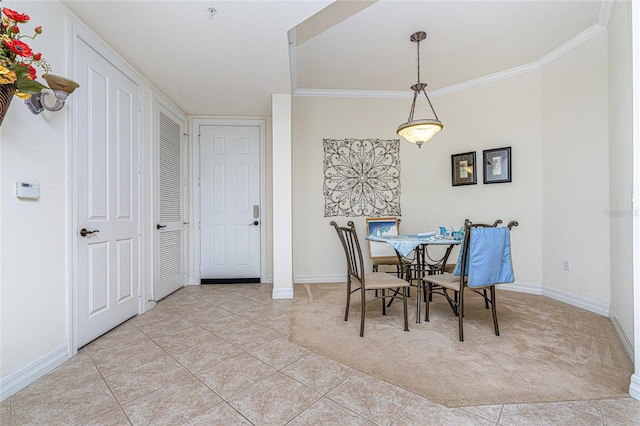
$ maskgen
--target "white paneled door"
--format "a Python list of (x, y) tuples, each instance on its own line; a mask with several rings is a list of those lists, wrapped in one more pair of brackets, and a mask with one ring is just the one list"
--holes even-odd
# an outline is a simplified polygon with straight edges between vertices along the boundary
[(139, 145), (138, 87), (135, 83), (82, 40), (78, 39), (76, 63), (77, 77), (80, 87), (74, 94), (77, 105), (77, 119), (75, 123), (77, 134), (74, 167), (76, 171), (75, 192), (77, 201), (76, 268), (75, 311), (76, 347), (81, 347), (138, 313), (140, 253), (138, 149)]
[(185, 211), (187, 207), (186, 196), (187, 190), (186, 159), (185, 120), (157, 102), (155, 111), (156, 149), (157, 172), (156, 179), (156, 186), (158, 190), (156, 208), (156, 221), (155, 256), (154, 299), (160, 300), (185, 285), (186, 275), (185, 243), (187, 228)]
[(201, 125), (199, 129), (200, 153), (200, 221), (201, 261), (200, 270), (202, 282), (220, 280), (260, 281), (260, 232), (261, 220), (260, 191), (260, 131), (258, 126), (226, 125)]

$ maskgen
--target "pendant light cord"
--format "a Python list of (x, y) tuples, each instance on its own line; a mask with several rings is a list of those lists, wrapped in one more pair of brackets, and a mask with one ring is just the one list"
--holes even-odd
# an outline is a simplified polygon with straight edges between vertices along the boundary
[(428, 95), (426, 91), (427, 83), (420, 83), (420, 40), (417, 40), (417, 84), (412, 87), (415, 87), (414, 92), (414, 96), (409, 116), (408, 122), (412, 122), (415, 110), (415, 106), (417, 99), (418, 92), (422, 91), (425, 95), (434, 116), (437, 121), (439, 121), (438, 117)]
[(420, 42), (418, 39), (417, 44), (417, 78), (418, 86), (420, 83)]

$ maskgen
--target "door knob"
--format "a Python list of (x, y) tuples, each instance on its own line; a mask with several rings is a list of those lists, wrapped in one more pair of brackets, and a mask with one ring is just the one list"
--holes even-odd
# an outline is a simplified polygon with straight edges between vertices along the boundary
[(159, 230), (163, 228), (166, 228), (166, 225), (163, 225), (157, 224), (156, 228)]
[(85, 228), (84, 228), (80, 230), (80, 235), (83, 237), (85, 237), (90, 234), (97, 233), (100, 231), (98, 230), (89, 231)]
[(259, 225), (259, 221), (254, 221), (254, 222), (249, 224), (251, 227), (251, 225), (255, 226)]

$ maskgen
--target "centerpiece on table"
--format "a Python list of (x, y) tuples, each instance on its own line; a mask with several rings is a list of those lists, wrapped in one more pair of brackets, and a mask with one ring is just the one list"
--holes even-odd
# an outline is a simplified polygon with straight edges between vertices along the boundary
[(0, 27), (1, 40), (0, 49), (0, 126), (2, 122), (14, 95), (22, 99), (27, 99), (49, 87), (37, 82), (36, 66), (41, 68), (45, 74), (51, 71), (51, 67), (44, 59), (41, 53), (34, 53), (31, 48), (24, 40), (28, 39), (32, 40), (42, 33), (42, 26), (37, 26), (33, 31), (33, 35), (26, 35), (22, 33), (20, 27), (29, 21), (29, 16), (5, 7), (2, 10), (2, 17)]

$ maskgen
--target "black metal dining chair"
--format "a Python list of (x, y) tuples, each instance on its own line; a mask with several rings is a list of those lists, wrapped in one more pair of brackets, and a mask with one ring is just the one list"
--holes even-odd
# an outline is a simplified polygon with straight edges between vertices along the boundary
[[(512, 221), (505, 227), (497, 227), (502, 221), (496, 221), (494, 225), (474, 224), (467, 220), (465, 224), (465, 233), (458, 261), (453, 272), (436, 275), (425, 275), (427, 297), (430, 301), (433, 294), (443, 295), (447, 300), (458, 318), (459, 340), (464, 341), (463, 321), (464, 317), (464, 297), (465, 289), (469, 289), (480, 295), (484, 300), (486, 309), (491, 308), (495, 335), (500, 336), (496, 308), (496, 297), (495, 284), (514, 282), (511, 255), (510, 232), (513, 226), (518, 226), (518, 222)], [(425, 321), (429, 321), (429, 302), (425, 309)], [(449, 290), (453, 292), (453, 296), (449, 294)]]
[[(346, 226), (340, 226), (333, 220), (330, 224), (335, 228), (344, 250), (347, 263), (347, 295), (344, 321), (348, 320), (351, 294), (360, 291), (361, 297), (361, 313), (360, 336), (364, 337), (364, 328), (367, 305), (381, 299), (382, 303), (382, 314), (386, 316), (386, 306), (385, 302), (387, 298), (399, 298), (403, 300), (404, 330), (408, 332), (407, 296), (408, 282), (392, 274), (381, 272), (365, 273), (362, 251), (353, 222), (349, 221)], [(394, 295), (387, 294), (386, 290), (397, 290)]]

